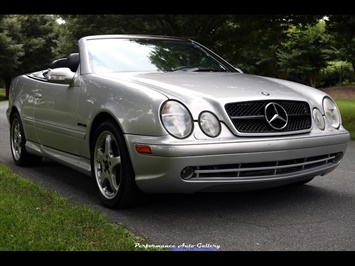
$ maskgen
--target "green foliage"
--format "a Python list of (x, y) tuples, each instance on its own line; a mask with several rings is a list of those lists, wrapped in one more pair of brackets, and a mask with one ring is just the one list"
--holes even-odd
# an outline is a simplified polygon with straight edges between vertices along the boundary
[(0, 77), (4, 78), (3, 77), (10, 74), (16, 70), (20, 64), (20, 58), (24, 55), (23, 48), (23, 43), (18, 42), (17, 38), (20, 34), (20, 24), (15, 21), (17, 20), (10, 16), (2, 16), (0, 19)]
[(19, 69), (19, 73), (24, 73), (36, 71), (40, 69), (44, 69), (48, 67), (49, 63), (54, 59), (52, 52), (52, 47), (55, 45), (53, 40), (57, 38), (57, 34), (54, 30), (55, 21), (55, 17), (51, 15), (14, 15), (21, 27), (20, 31), (21, 35), (18, 40), (23, 46), (24, 55), (20, 58), (21, 62), (21, 65)]
[(316, 87), (319, 73), (321, 69), (327, 67), (329, 61), (333, 58), (335, 53), (332, 47), (332, 39), (330, 35), (325, 34), (325, 25), (324, 21), (320, 21), (317, 25), (309, 26), (304, 29), (293, 27), (289, 28), (289, 39), (282, 44), (277, 54), (281, 68), (286, 73), (291, 74), (302, 75), (307, 78), (310, 86)]
[(352, 67), (355, 74), (355, 16), (352, 14), (334, 14), (330, 15), (327, 21), (327, 25), (326, 29), (327, 33), (334, 37), (334, 46), (338, 49), (339, 53), (339, 59), (344, 61), (351, 62)]
[(327, 67), (322, 69), (320, 73), (319, 80), (317, 87), (328, 87), (338, 85), (346, 85), (351, 84), (355, 82), (355, 76), (351, 63), (342, 61), (330, 61)]
[(56, 39), (56, 32), (54, 26), (56, 24), (54, 15), (5, 15), (0, 18), (0, 77), (4, 82), (8, 96), (8, 91), (12, 78), (20, 74), (31, 72), (41, 69), (47, 68), (49, 64), (53, 59), (52, 48), (54, 44), (53, 40)]
[(16, 75), (28, 72), (32, 72), (48, 66), (49, 62), (53, 59), (51, 48), (54, 46), (53, 39), (56, 39), (56, 35), (54, 29), (55, 17), (50, 15), (5, 15), (0, 23), (4, 29), (1, 35), (4, 41), (4, 45), (8, 49), (0, 51), (0, 59), (2, 55), (6, 59), (1, 61), (6, 65), (1, 67), (1, 75), (14, 77)]

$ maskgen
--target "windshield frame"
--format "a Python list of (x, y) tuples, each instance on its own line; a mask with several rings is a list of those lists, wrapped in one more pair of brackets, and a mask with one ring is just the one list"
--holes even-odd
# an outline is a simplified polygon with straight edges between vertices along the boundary
[[(79, 40), (79, 46), (81, 51), (85, 51), (85, 55), (81, 56), (81, 60), (86, 60), (86, 69), (81, 69), (85, 73), (91, 73), (126, 72), (159, 72), (184, 71), (213, 72), (239, 72), (238, 70), (221, 57), (209, 49), (195, 41), (176, 37), (157, 36), (113, 35), (102, 35), (100, 36), (93, 36), (85, 37)], [(123, 46), (130, 42), (134, 44), (131, 48), (136, 44), (135, 50), (138, 46), (141, 48), (147, 48), (147, 53), (152, 51), (156, 52), (154, 60), (162, 62), (166, 59), (163, 55), (163, 49), (181, 47), (186, 46), (186, 48), (195, 49), (190, 51), (200, 53), (201, 59), (203, 55), (205, 59), (215, 67), (208, 67), (208, 65), (186, 65), (182, 64), (172, 68), (167, 61), (168, 67), (163, 68), (156, 67), (158, 65), (152, 64), (152, 56), (149, 63), (147, 60), (147, 55), (144, 59), (144, 53), (141, 54), (142, 65), (146, 63), (146, 68), (124, 68), (111, 70), (110, 66), (107, 70), (103, 66), (100, 71), (93, 59), (93, 56), (105, 56), (107, 61), (112, 54), (118, 58), (129, 59), (131, 63), (139, 63), (138, 59), (132, 59), (138, 52), (128, 55), (129, 51), (123, 54), (121, 50), (115, 50), (118, 55), (114, 55), (112, 48), (114, 43), (120, 44), (122, 49), (126, 48)], [(110, 53), (107, 52), (109, 42), (112, 47)], [(172, 55), (172, 51), (167, 51), (166, 57)], [(168, 44), (172, 46), (163, 47), (163, 45)], [(148, 45), (152, 45), (153, 46), (148, 49)], [(187, 56), (187, 52), (181, 55)], [(114, 60), (109, 63), (117, 62), (119, 62)], [(149, 68), (149, 67), (155, 67), (157, 69)], [(105, 41), (107, 45), (103, 45)], [(143, 53), (143, 49), (139, 51)]]

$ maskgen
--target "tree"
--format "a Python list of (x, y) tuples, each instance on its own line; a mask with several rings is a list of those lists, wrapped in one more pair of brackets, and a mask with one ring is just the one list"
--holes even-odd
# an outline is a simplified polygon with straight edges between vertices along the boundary
[(332, 57), (334, 57), (334, 49), (332, 49), (331, 42), (332, 39), (330, 35), (325, 34), (325, 24), (322, 19), (316, 26), (307, 26), (304, 30), (292, 26), (289, 31), (289, 38), (287, 42), (283, 43), (279, 49), (277, 54), (280, 66), (288, 76), (292, 75), (304, 75), (308, 80), (310, 86), (316, 87), (319, 71), (327, 66)]
[(6, 91), (6, 97), (8, 97), (8, 91), (12, 78), (20, 74), (31, 72), (48, 67), (49, 63), (54, 59), (52, 48), (54, 45), (54, 39), (56, 39), (56, 33), (54, 30), (55, 22), (55, 17), (51, 15), (5, 15), (0, 22), (1, 31), (0, 38), (0, 46), (2, 46), (0, 54), (0, 59), (4, 59), (0, 74), (5, 83)]
[(334, 43), (335, 47), (339, 50), (339, 58), (352, 64), (352, 67), (355, 75), (355, 15), (344, 15), (334, 14), (329, 16), (329, 17), (326, 21), (326, 32), (334, 37)]
[(53, 53), (53, 47), (55, 47), (55, 39), (57, 39), (57, 34), (54, 30), (54, 28), (57, 23), (54, 16), (50, 15), (15, 15), (18, 22), (21, 26), (20, 35), (18, 40), (23, 46), (24, 55), (20, 58), (21, 62), (20, 69), (21, 73), (31, 72), (48, 67), (49, 63), (54, 60)]
[(314, 15), (300, 15), (271, 14), (267, 15), (231, 15), (226, 23), (227, 28), (220, 37), (220, 49), (217, 51), (226, 58), (233, 64), (237, 66), (247, 73), (279, 77), (283, 77), (282, 72), (280, 74), (276, 52), (278, 48), (288, 37), (288, 30), (290, 26), (295, 26), (298, 28), (303, 28), (307, 26), (316, 24), (321, 16), (320, 14)]
[(13, 18), (6, 16), (1, 16), (0, 19), (0, 76), (5, 83), (6, 91), (6, 97), (8, 97), (9, 85), (9, 79), (11, 82), (12, 73), (16, 72), (20, 64), (19, 58), (23, 55), (22, 44), (19, 44), (13, 37), (19, 36), (20, 29), (19, 24), (13, 23)]

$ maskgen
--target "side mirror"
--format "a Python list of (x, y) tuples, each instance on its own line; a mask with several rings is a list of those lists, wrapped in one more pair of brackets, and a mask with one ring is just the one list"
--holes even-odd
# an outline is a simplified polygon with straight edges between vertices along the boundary
[(70, 84), (72, 81), (75, 75), (76, 74), (69, 69), (70, 68), (64, 67), (59, 67), (61, 68), (50, 69), (46, 75), (47, 80), (50, 82), (62, 84)]
[(243, 74), (244, 73), (240, 68), (234, 67), (237, 71)]

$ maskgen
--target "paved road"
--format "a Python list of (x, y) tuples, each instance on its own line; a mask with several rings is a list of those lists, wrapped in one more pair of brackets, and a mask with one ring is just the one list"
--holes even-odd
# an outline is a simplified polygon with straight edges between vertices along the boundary
[[(355, 142), (350, 142), (346, 155), (341, 165), (334, 171), (326, 176), (317, 178), (305, 186), (254, 192), (232, 193), (219, 194), (201, 193), (189, 195), (154, 195), (142, 206), (133, 209), (121, 210), (111, 210), (104, 208), (96, 196), (94, 184), (89, 177), (53, 162), (45, 160), (39, 167), (23, 168), (16, 167), (12, 161), (9, 146), (9, 132), (5, 114), (8, 102), (2, 102), (0, 106), (0, 161), (34, 182), (38, 182), (44, 187), (51, 191), (55, 191), (66, 197), (70, 198), (81, 204), (89, 205), (106, 214), (111, 221), (118, 224), (123, 224), (135, 234), (145, 239), (152, 245), (169, 245), (182, 248), (187, 247), (209, 250), (232, 251), (355, 251)], [(144, 250), (144, 247), (137, 247), (137, 251)]]

